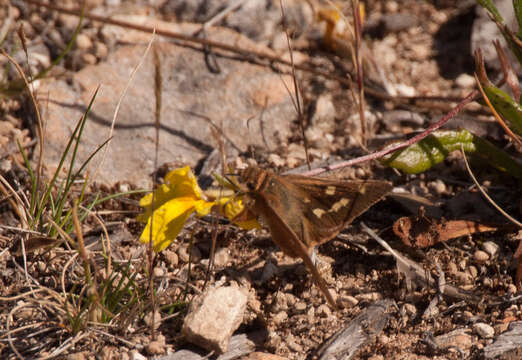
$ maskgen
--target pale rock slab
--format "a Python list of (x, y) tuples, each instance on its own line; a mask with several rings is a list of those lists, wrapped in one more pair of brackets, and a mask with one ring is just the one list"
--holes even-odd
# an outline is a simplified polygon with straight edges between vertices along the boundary
[(219, 353), (225, 353), (232, 335), (242, 322), (247, 303), (248, 297), (245, 292), (236, 286), (223, 286), (225, 287), (212, 288), (194, 299), (191, 304), (182, 328), (182, 333), (188, 341), (210, 351), (213, 350)]
[[(175, 162), (194, 166), (209, 155), (218, 145), (217, 136), (222, 136), (227, 150), (245, 151), (250, 144), (260, 146), (270, 151), (286, 142), (290, 134), (290, 126), (296, 114), (283, 81), (291, 83), (289, 76), (280, 76), (267, 68), (247, 62), (234, 60), (229, 56), (217, 56), (220, 72), (211, 72), (205, 61), (205, 55), (198, 45), (180, 46), (157, 35), (154, 50), (150, 51), (133, 79), (121, 105), (107, 155), (94, 181), (111, 184), (120, 181), (130, 182), (142, 187), (150, 186), (150, 173), (154, 170), (155, 138), (155, 66), (153, 52), (157, 53), (162, 81), (158, 165)], [(54, 171), (76, 124), (83, 115), (97, 87), (101, 86), (88, 117), (77, 157), (79, 165), (110, 136), (111, 123), (116, 106), (134, 68), (141, 61), (151, 34), (106, 26), (103, 31), (111, 38), (125, 44), (109, 55), (105, 61), (85, 68), (68, 79), (47, 79), (42, 82), (37, 95), (44, 120), (45, 140), (44, 160), (49, 174)], [(270, 52), (267, 47), (257, 44), (230, 29), (214, 27), (209, 32), (209, 39), (245, 49)], [(178, 24), (153, 22), (158, 28), (191, 35), (199, 29), (198, 24)], [(126, 17), (127, 21), (149, 25), (153, 24), (152, 20), (144, 17)], [(103, 157), (99, 152), (91, 162), (91, 177)]]

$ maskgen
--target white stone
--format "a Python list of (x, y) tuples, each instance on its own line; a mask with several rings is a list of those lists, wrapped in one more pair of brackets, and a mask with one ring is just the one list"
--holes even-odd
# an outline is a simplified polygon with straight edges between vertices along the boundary
[(218, 353), (223, 353), (227, 351), (228, 345), (233, 332), (237, 329), (242, 322), (247, 303), (247, 293), (236, 286), (227, 286), (225, 287), (211, 288), (206, 292), (196, 297), (192, 302), (182, 328), (182, 333), (188, 341), (210, 351), (214, 350)]
[(495, 334), (494, 328), (491, 326), (485, 323), (476, 323), (473, 325), (473, 329), (480, 337), (485, 338), (493, 338)]

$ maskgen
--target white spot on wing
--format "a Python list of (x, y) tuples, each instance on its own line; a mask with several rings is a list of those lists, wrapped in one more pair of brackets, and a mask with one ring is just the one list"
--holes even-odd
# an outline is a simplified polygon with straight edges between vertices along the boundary
[(332, 212), (336, 212), (340, 210), (342, 208), (349, 204), (350, 200), (346, 198), (342, 198), (342, 199), (334, 203), (331, 209), (329, 210)]
[(336, 190), (335, 186), (328, 186), (325, 191), (325, 194), (328, 195), (334, 195), (336, 191)]
[(321, 218), (326, 212), (325, 210), (318, 208), (317, 208), (312, 211), (314, 215), (318, 217), (319, 218)]

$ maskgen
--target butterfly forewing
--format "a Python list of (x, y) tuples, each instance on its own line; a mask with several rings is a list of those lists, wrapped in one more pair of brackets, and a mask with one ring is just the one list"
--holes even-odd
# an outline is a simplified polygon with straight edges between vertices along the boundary
[(300, 235), (308, 249), (328, 241), (335, 237), (343, 228), (384, 196), (391, 189), (391, 185), (385, 181), (365, 180), (358, 180), (342, 181), (320, 178), (313, 178), (291, 175), (279, 176), (291, 194), (298, 194), (294, 200), (293, 210), (301, 214), (292, 225), (296, 233)]

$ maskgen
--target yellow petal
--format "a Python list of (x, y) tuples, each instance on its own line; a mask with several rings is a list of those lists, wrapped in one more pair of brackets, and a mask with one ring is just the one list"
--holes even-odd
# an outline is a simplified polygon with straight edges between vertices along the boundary
[[(256, 218), (252, 213), (248, 212), (245, 208), (243, 200), (241, 197), (235, 197), (233, 198), (226, 198), (220, 199), (220, 203), (223, 207), (223, 211), (226, 217), (232, 221), (237, 225), (242, 228), (248, 230), (253, 229), (257, 229), (261, 228), (261, 227)], [(241, 214), (245, 212), (246, 210), (245, 216), (241, 216), (241, 221), (234, 220)]]
[(209, 214), (212, 209), (213, 206), (217, 204), (213, 200), (212, 202), (208, 202), (204, 200), (197, 200), (194, 205), (195, 207), (195, 211), (197, 212), (198, 216), (205, 216)]
[[(155, 251), (158, 252), (166, 248), (177, 236), (183, 227), (186, 221), (192, 212), (194, 212), (194, 206), (195, 202), (193, 198), (189, 197), (182, 198), (177, 198), (167, 202), (154, 211), (154, 216), (150, 217), (145, 228), (140, 237), (140, 241), (144, 243), (149, 243), (152, 236), (153, 246)], [(151, 229), (151, 222), (152, 218), (152, 230)]]
[(153, 201), (153, 194), (151, 193), (146, 195), (140, 200), (140, 204), (144, 209), (144, 213), (138, 215), (137, 220), (141, 222), (147, 222), (152, 213), (153, 209), (158, 209), (167, 202), (175, 198), (188, 197), (192, 198), (194, 201), (202, 199), (202, 192), (197, 183), (196, 179), (188, 165), (186, 167), (173, 170), (165, 176), (165, 183), (158, 186), (154, 191), (154, 204)]
[(191, 171), (189, 166), (185, 166), (187, 167), (177, 169), (172, 171), (165, 176), (165, 183), (171, 185), (171, 195), (174, 197), (179, 197), (192, 196), (198, 199), (202, 199), (203, 195), (202, 191), (197, 183), (197, 179)]

